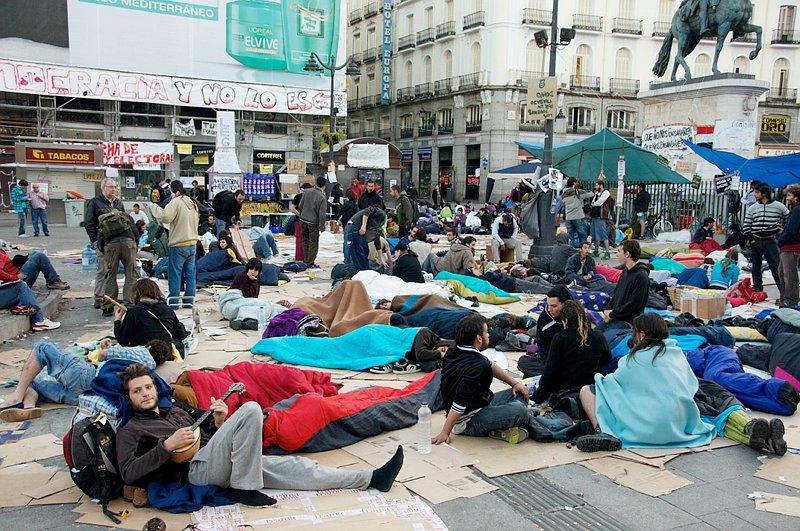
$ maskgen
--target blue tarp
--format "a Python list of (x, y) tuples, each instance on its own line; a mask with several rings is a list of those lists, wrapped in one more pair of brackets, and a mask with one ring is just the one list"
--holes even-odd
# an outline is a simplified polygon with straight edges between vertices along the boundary
[(774, 188), (784, 187), (796, 183), (800, 183), (800, 153), (774, 157), (765, 157), (753, 159), (748, 159), (732, 153), (712, 149), (699, 146), (689, 141), (684, 141), (688, 147), (695, 151), (698, 155), (718, 168), (723, 172), (727, 174), (739, 173), (742, 181), (758, 180), (765, 183)]

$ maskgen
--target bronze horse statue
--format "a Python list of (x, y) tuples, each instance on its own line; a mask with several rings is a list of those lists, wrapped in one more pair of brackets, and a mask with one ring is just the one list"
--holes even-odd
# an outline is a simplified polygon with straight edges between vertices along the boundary
[[(670, 60), (673, 39), (678, 40), (678, 47), (671, 76), (671, 81), (676, 81), (678, 65), (683, 67), (686, 81), (691, 79), (691, 71), (685, 59), (696, 47), (704, 35), (717, 36), (717, 41), (712, 70), (713, 74), (719, 74), (718, 60), (726, 38), (729, 33), (733, 33), (733, 39), (755, 32), (757, 38), (756, 47), (749, 55), (750, 60), (755, 59), (762, 48), (762, 27), (748, 23), (753, 13), (750, 0), (684, 0), (673, 17), (672, 25), (664, 40), (652, 72), (659, 78), (665, 74)], [(708, 18), (703, 21), (703, 14)], [(705, 27), (705, 31), (700, 30)]]

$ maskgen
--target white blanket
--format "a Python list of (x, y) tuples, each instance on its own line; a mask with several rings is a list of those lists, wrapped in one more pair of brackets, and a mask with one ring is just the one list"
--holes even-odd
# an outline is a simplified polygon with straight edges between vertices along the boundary
[(438, 295), (446, 298), (450, 295), (445, 288), (435, 283), (407, 283), (397, 277), (387, 275), (383, 275), (371, 270), (361, 271), (352, 278), (363, 283), (370, 298), (374, 300), (385, 299), (389, 300), (398, 295), (425, 295), (429, 294)]

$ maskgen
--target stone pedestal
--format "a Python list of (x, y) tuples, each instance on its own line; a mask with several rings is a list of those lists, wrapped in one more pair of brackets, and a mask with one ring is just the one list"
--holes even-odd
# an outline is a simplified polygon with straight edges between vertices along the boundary
[(643, 132), (643, 145), (655, 135), (662, 135), (666, 138), (669, 134), (669, 126), (687, 125), (692, 127), (694, 132), (703, 136), (692, 139), (698, 142), (712, 142), (714, 148), (732, 152), (748, 158), (756, 157), (756, 142), (758, 138), (758, 100), (769, 88), (770, 82), (756, 80), (752, 75), (734, 74), (723, 74), (716, 76), (701, 77), (686, 81), (651, 84), (650, 89), (639, 93), (637, 98), (642, 101), (644, 109)]

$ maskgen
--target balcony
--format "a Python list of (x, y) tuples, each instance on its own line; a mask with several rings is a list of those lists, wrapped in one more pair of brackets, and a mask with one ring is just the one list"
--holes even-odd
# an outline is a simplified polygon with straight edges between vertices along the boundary
[(347, 104), (348, 111), (354, 111), (359, 109), (359, 101), (358, 97), (353, 99), (348, 99)]
[(371, 95), (372, 96), (367, 96), (360, 98), (359, 103), (361, 109), (365, 109), (375, 107), (377, 103), (377, 96)]
[(600, 78), (596, 76), (570, 75), (570, 89), (578, 91), (587, 91), (585, 90), (600, 92)]
[(481, 119), (471, 120), (466, 120), (466, 132), (476, 132), (482, 130), (482, 117)]
[(567, 133), (587, 135), (591, 135), (595, 133), (597, 128), (595, 124), (588, 125), (567, 125)]
[(456, 32), (455, 27), (455, 21), (450, 21), (437, 25), (436, 28), (435, 35), (437, 40), (449, 38), (455, 36)]
[(433, 43), (435, 39), (435, 34), (433, 28), (429, 28), (417, 32), (416, 37), (416, 45), (419, 46), (429, 43)]
[(485, 11), (479, 11), (474, 13), (467, 15), (463, 17), (463, 24), (462, 29), (465, 31), (476, 28), (480, 27), (485, 26)]
[(376, 61), (379, 53), (379, 47), (375, 46), (366, 49), (363, 53), (363, 63), (367, 63)]
[(529, 24), (539, 26), (552, 26), (552, 11), (528, 8), (523, 10), (523, 15), (522, 24)]
[(373, 1), (368, 4), (363, 8), (364, 18), (365, 19), (369, 18), (378, 14), (378, 2)]
[(545, 129), (545, 122), (540, 120), (529, 122), (519, 122), (519, 131), (538, 132), (543, 132)]
[(748, 33), (744, 35), (736, 38), (734, 38), (730, 41), (733, 43), (746, 43), (748, 44), (757, 42), (757, 37), (755, 33)]
[(453, 134), (454, 130), (453, 123), (452, 121), (444, 124), (439, 124), (437, 128), (437, 135), (444, 135)]
[(782, 44), (795, 45), (800, 44), (800, 32), (792, 29), (786, 29), (778, 28), (780, 29), (773, 30), (771, 44)]
[(362, 20), (362, 14), (363, 12), (361, 8), (357, 8), (353, 10), (352, 10), (349, 15), (349, 20), (350, 24), (353, 24)]
[(459, 90), (468, 90), (478, 88), (480, 85), (480, 73), (474, 73), (470, 74), (459, 76)]
[(415, 47), (415, 35), (408, 35), (403, 37), (399, 38), (398, 43), (398, 49), (397, 47), (398, 52), (405, 51), (403, 50), (411, 49)]
[(652, 34), (655, 37), (662, 37), (666, 36), (669, 32), (671, 28), (671, 22), (665, 22), (657, 21), (654, 22)]
[(380, 129), (377, 136), (382, 139), (389, 141), (391, 140), (392, 129), (390, 128), (384, 128)]
[(615, 78), (611, 78), (609, 85), (609, 91), (612, 93), (628, 95), (634, 95), (638, 93), (640, 89), (640, 81), (637, 79)]
[(362, 60), (362, 53), (360, 52), (355, 52), (350, 55), (349, 60), (352, 64), (358, 65), (361, 64)]
[(546, 76), (543, 72), (533, 71), (521, 70), (513, 73), (512, 79), (514, 84), (519, 87), (526, 88), (528, 87), (531, 80), (539, 79)]
[(434, 87), (433, 83), (428, 82), (426, 83), (419, 84), (414, 87), (414, 95), (415, 99), (428, 98), (434, 95)]
[(400, 131), (400, 138), (403, 139), (413, 138), (414, 135), (414, 131), (413, 127), (403, 127)]
[(433, 135), (434, 126), (433, 122), (429, 122), (424, 124), (419, 125), (418, 130), (418, 137), (429, 137)]
[(453, 92), (453, 84), (454, 78), (448, 78), (444, 79), (435, 81), (434, 86), (434, 95), (441, 95), (448, 94)]
[(642, 35), (642, 20), (637, 19), (619, 18), (614, 18), (612, 21), (612, 33), (626, 34), (631, 35)]
[(414, 98), (414, 88), (410, 87), (403, 88), (397, 89), (397, 102), (403, 102), (412, 101)]
[(797, 89), (793, 89), (785, 87), (772, 87), (767, 94), (767, 101), (777, 103), (797, 103)]
[(599, 16), (579, 14), (573, 14), (573, 29), (579, 30), (598, 31), (602, 31), (603, 25), (603, 17)]

